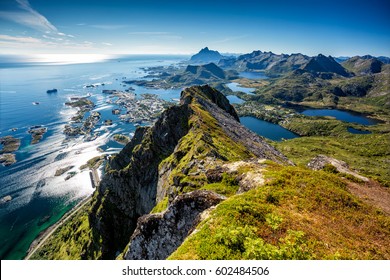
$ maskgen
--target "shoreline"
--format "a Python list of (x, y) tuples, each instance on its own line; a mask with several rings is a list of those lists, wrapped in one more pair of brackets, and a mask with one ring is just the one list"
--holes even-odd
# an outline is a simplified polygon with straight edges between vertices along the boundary
[(23, 260), (29, 260), (34, 253), (42, 246), (53, 233), (69, 219), (75, 214), (84, 206), (92, 200), (93, 192), (92, 194), (83, 199), (67, 212), (54, 224), (46, 229), (40, 232), (30, 245)]

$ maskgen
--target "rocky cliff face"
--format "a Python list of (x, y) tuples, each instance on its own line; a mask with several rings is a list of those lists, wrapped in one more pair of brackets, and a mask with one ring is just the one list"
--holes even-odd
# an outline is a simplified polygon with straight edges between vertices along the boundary
[(125, 252), (124, 259), (130, 260), (162, 260), (167, 258), (170, 254), (174, 252), (200, 221), (202, 212), (226, 199), (222, 196), (210, 191), (199, 190), (193, 192), (181, 195), (176, 198), (165, 212), (158, 214), (151, 214), (143, 216), (139, 218), (137, 227), (130, 239), (129, 249)]
[[(191, 205), (188, 215), (181, 216), (176, 207), (180, 201), (189, 201), (187, 196), (177, 199), (181, 194), (202, 188), (208, 181), (205, 171), (222, 165), (227, 162), (235, 160), (244, 160), (256, 157), (272, 160), (281, 163), (289, 163), (287, 158), (264, 141), (264, 139), (246, 129), (240, 123), (236, 112), (223, 94), (208, 86), (195, 86), (182, 91), (180, 105), (171, 107), (163, 113), (152, 128), (138, 128), (133, 138), (118, 155), (111, 159), (94, 200), (92, 210), (89, 216), (90, 223), (102, 240), (102, 259), (112, 259), (122, 252), (133, 234), (130, 250), (126, 256), (130, 258), (163, 258), (168, 251), (163, 254), (150, 252), (138, 255), (144, 243), (149, 241), (151, 232), (145, 232), (142, 228), (156, 227), (156, 236), (161, 236), (153, 241), (155, 247), (163, 246), (168, 241), (160, 238), (167, 232), (174, 232), (173, 228), (167, 229), (171, 215), (179, 215), (179, 220), (186, 221), (178, 232), (172, 248), (177, 247), (183, 240), (199, 214), (219, 199), (215, 197), (207, 203), (204, 202), (204, 192), (191, 194)], [(137, 220), (143, 215), (150, 213), (154, 206), (166, 198), (171, 205), (166, 214), (159, 218), (155, 216), (139, 220), (137, 229)], [(209, 198), (214, 195), (206, 194)]]
[(136, 225), (136, 220), (142, 215), (149, 212), (155, 205), (158, 176), (158, 166), (161, 161), (172, 153), (180, 138), (188, 132), (188, 117), (190, 113), (188, 106), (177, 106), (166, 110), (152, 128), (138, 128), (132, 141), (112, 160), (108, 171), (101, 181), (97, 196), (94, 202), (90, 219), (91, 223), (102, 236), (102, 257), (111, 259), (115, 257), (116, 252), (125, 246)]

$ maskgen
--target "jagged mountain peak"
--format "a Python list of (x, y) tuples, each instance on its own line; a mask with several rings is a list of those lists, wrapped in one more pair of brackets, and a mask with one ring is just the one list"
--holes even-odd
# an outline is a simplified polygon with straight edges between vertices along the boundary
[(193, 86), (186, 89), (182, 91), (181, 96), (181, 104), (188, 104), (192, 103), (194, 98), (199, 102), (208, 101), (213, 103), (223, 110), (230, 114), (233, 118), (239, 122), (239, 118), (234, 108), (223, 94), (217, 90), (213, 88), (208, 85), (201, 86)]
[(354, 73), (358, 75), (373, 74), (381, 72), (383, 64), (385, 63), (382, 62), (378, 59), (370, 55), (366, 55), (362, 56), (355, 56), (341, 63), (345, 68)]
[(350, 76), (350, 74), (343, 66), (336, 62), (332, 56), (326, 56), (322, 54), (320, 54), (316, 56), (311, 58), (306, 64), (302, 66), (302, 69), (310, 72), (329, 73), (333, 73), (346, 77)]
[(194, 55), (190, 58), (191, 63), (192, 62), (217, 62), (224, 57), (217, 51), (213, 50), (211, 50), (207, 47), (206, 47), (202, 49), (196, 54)]

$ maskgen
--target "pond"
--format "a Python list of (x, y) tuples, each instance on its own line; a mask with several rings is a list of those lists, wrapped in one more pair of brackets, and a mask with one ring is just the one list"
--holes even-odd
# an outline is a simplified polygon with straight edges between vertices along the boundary
[(253, 117), (249, 116), (245, 116), (247, 117), (242, 117), (240, 118), (240, 122), (246, 127), (259, 135), (270, 139), (274, 141), (280, 141), (283, 139), (291, 139), (299, 137), (299, 136), (292, 132), (286, 129), (279, 125), (275, 124)]
[(244, 92), (244, 93), (253, 95), (254, 93), (252, 92), (256, 89), (254, 88), (250, 88), (242, 87), (239, 83), (234, 82), (226, 84), (226, 86), (234, 92)]
[(226, 96), (226, 97), (232, 105), (233, 104), (241, 104), (245, 102), (244, 100), (234, 95), (230, 95)]
[(374, 125), (380, 122), (376, 120), (369, 118), (362, 114), (354, 113), (348, 111), (344, 111), (336, 109), (308, 109), (301, 112), (301, 114), (308, 116), (328, 116), (336, 118), (338, 120), (348, 122), (352, 122), (357, 123), (363, 125)]
[(348, 132), (349, 132), (353, 134), (371, 134), (372, 132), (370, 131), (360, 130), (350, 127), (347, 128)]

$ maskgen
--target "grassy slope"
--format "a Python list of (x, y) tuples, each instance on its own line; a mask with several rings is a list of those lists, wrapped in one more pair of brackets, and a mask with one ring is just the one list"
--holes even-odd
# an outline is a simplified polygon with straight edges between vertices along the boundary
[[(179, 142), (176, 151), (181, 151), (178, 153), (174, 153), (160, 163), (160, 167), (169, 165), (172, 170), (164, 186), (168, 187), (172, 186), (174, 180), (179, 180), (182, 188), (179, 192), (188, 192), (202, 187), (207, 181), (204, 172), (199, 172), (197, 164), (191, 165), (191, 162), (198, 162), (203, 160), (207, 166), (204, 166), (209, 169), (220, 163), (228, 161), (233, 161), (251, 158), (253, 155), (242, 145), (231, 140), (225, 133), (221, 127), (213, 117), (196, 103), (190, 106), (195, 113), (189, 120), (191, 129), (188, 134), (183, 137)], [(183, 173), (183, 169), (187, 169), (190, 165), (187, 176)], [(211, 157), (215, 158), (214, 162), (208, 161)]]
[(31, 259), (65, 260), (88, 259), (97, 259), (100, 255), (100, 247), (99, 245), (101, 241), (91, 228), (89, 222), (88, 214), (90, 206), (89, 203), (78, 210), (77, 214), (76, 214), (56, 230), (49, 238), (44, 245), (39, 248), (32, 256)]
[(274, 143), (275, 147), (289, 157), (289, 159), (299, 165), (305, 165), (314, 157), (319, 154), (323, 154), (347, 162), (351, 168), (356, 170), (363, 175), (370, 177), (378, 181), (386, 186), (390, 186), (389, 155), (390, 157), (390, 133), (376, 133), (364, 135), (344, 133), (337, 137), (333, 136), (319, 137), (305, 137), (297, 138), (286, 141)]
[(378, 210), (366, 205), (347, 191), (344, 181), (336, 175), (327, 173), (323, 171), (313, 171), (298, 167), (283, 167), (274, 165), (267, 174), (270, 180), (267, 184), (243, 194), (234, 196), (219, 205), (211, 213), (170, 257), (170, 259), (386, 259), (390, 258), (390, 218)]

